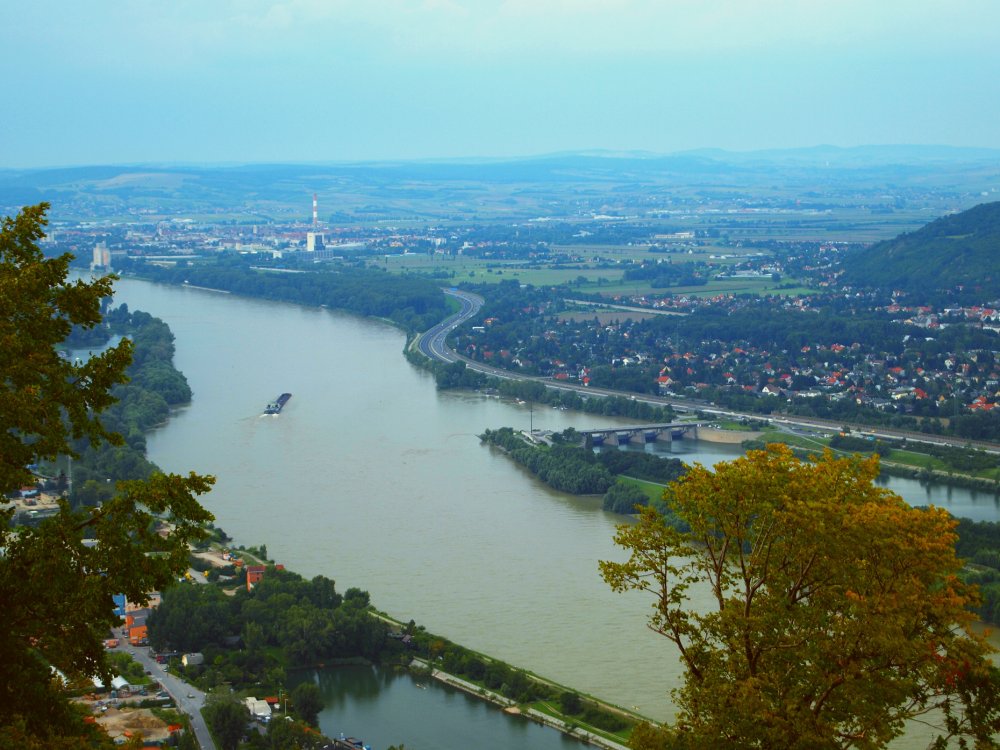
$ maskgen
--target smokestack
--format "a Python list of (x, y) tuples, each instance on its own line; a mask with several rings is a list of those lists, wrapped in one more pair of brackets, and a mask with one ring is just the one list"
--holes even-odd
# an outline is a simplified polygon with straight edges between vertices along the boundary
[(318, 225), (318, 207), (317, 196), (314, 192), (312, 205), (313, 207), (313, 228), (315, 229)]

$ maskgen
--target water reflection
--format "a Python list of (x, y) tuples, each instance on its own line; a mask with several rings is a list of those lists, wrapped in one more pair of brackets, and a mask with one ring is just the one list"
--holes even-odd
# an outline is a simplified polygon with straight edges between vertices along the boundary
[(582, 743), (522, 717), (508, 715), (495, 706), (434, 680), (418, 680), (406, 673), (365, 665), (347, 665), (297, 673), (291, 676), (291, 687), (303, 681), (313, 681), (320, 689), (326, 705), (319, 715), (321, 731), (328, 736), (337, 737), (342, 733), (362, 739), (376, 750), (382, 750), (390, 745), (405, 743), (408, 750), (441, 750), (475, 748), (483, 750), (505, 750), (516, 747), (543, 750), (565, 750), (585, 747)]

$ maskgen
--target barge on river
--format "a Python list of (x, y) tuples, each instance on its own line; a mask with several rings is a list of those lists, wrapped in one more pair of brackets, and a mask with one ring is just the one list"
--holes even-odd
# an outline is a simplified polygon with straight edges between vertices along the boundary
[(279, 395), (276, 400), (268, 403), (265, 408), (264, 414), (276, 415), (280, 413), (290, 398), (292, 394), (286, 392)]

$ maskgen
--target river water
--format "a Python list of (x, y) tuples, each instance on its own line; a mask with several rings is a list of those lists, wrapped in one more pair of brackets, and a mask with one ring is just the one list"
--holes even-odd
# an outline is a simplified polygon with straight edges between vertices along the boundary
[[(671, 715), (667, 694), (681, 673), (668, 643), (645, 628), (648, 600), (611, 593), (598, 575), (597, 560), (623, 558), (610, 540), (621, 517), (601, 511), (599, 499), (568, 496), (546, 488), (476, 437), (485, 429), (506, 426), (560, 429), (615, 425), (613, 419), (512, 403), (478, 394), (437, 391), (431, 376), (402, 358), (403, 333), (381, 322), (325, 310), (126, 279), (116, 283), (116, 299), (166, 320), (176, 336), (176, 364), (189, 378), (195, 400), (149, 437), (149, 457), (167, 471), (213, 473), (218, 483), (204, 501), (221, 527), (243, 544), (266, 544), (271, 557), (308, 577), (321, 573), (336, 580), (341, 591), (353, 585), (369, 591), (376, 606), (403, 621), (411, 619), (454, 641), (660, 720)], [(959, 490), (925, 490), (919, 483), (893, 479), (887, 484), (914, 504), (939, 503), (958, 515), (997, 521), (1000, 511), (996, 496)], [(684, 460), (709, 464), (739, 455), (738, 447), (689, 442), (674, 448)], [(260, 416), (264, 404), (286, 390), (294, 395), (280, 416)]]

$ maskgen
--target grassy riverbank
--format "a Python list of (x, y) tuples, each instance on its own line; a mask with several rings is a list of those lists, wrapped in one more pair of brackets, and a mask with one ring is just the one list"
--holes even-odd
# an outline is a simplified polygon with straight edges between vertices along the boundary
[[(204, 654), (203, 664), (192, 666), (171, 665), (172, 670), (208, 693), (222, 686), (244, 695), (276, 695), (286, 684), (289, 671), (362, 662), (411, 671), (415, 676), (438, 679), (491, 702), (512, 713), (518, 713), (597, 746), (613, 749), (623, 747), (641, 716), (457, 644), (412, 622), (405, 623), (373, 608), (365, 592), (352, 588), (340, 595), (332, 581), (320, 575), (308, 581), (271, 563), (251, 590), (246, 585), (245, 563), (233, 576), (207, 575), (208, 583), (180, 585), (164, 593), (163, 601), (149, 621), (151, 643), (159, 650)], [(230, 566), (219, 554), (223, 544), (216, 540), (197, 553), (199, 562)], [(266, 548), (250, 547), (255, 557), (266, 558)], [(223, 531), (214, 529), (217, 538), (226, 539)], [(241, 551), (239, 556), (248, 562), (253, 558)]]
[(828, 449), (839, 455), (848, 456), (856, 453), (863, 455), (879, 454), (882, 472), (888, 475), (914, 479), (924, 482), (932, 482), (949, 486), (996, 493), (1000, 492), (1000, 459), (981, 450), (968, 447), (962, 448), (893, 440), (871, 440), (842, 433), (830, 435), (804, 435), (775, 430), (766, 430), (758, 438), (742, 442), (744, 449), (759, 448), (769, 443), (784, 443), (791, 446), (802, 456)]

